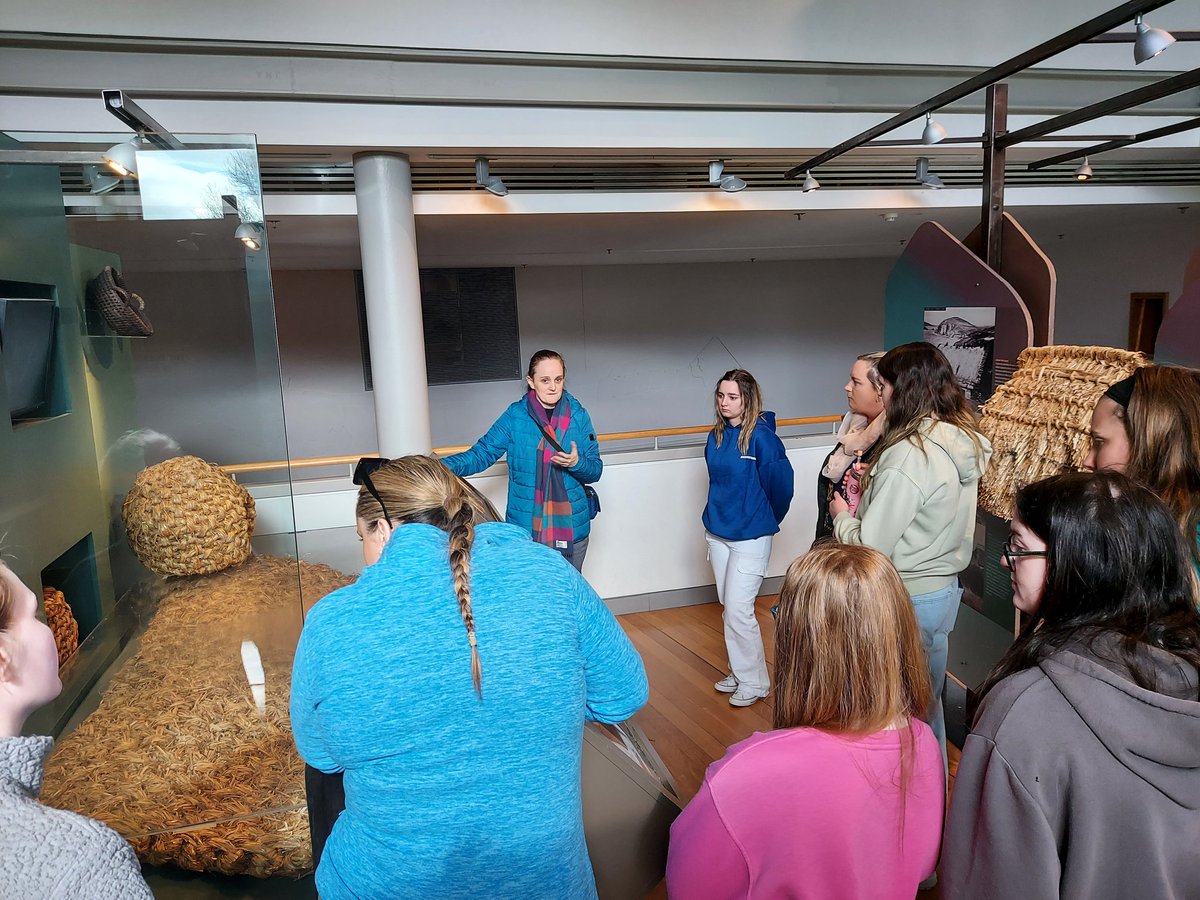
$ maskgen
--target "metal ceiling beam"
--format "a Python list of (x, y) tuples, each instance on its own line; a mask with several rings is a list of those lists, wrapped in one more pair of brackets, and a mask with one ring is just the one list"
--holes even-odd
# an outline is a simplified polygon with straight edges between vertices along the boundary
[(1198, 68), (1065, 114), (1051, 118), (1019, 130), (1011, 132), (997, 143), (1006, 148), (1030, 139), (1058, 132), (1069, 127), (1139, 106), (1147, 102), (1187, 90), (1200, 84), (1200, 68)]
[(1060, 163), (1066, 162), (1143, 142), (1200, 128), (1200, 117), (1197, 118), (1141, 133), (1125, 138), (1117, 138), (1081, 149), (1069, 151), (1027, 164), (1027, 170), (1034, 171)]
[(1115, 27), (1131, 21), (1140, 15), (1166, 5), (1172, 0), (1131, 0), (955, 86), (923, 102), (788, 170), (785, 174), (785, 178), (795, 178), (907, 123), (913, 121), (950, 103), (961, 99), (1039, 63), (1093, 37), (1110, 31)]
[(114, 89), (104, 89), (102, 96), (106, 109), (117, 118), (149, 142), (163, 150), (181, 150), (186, 149), (185, 145), (130, 98), (126, 96), (122, 90)]

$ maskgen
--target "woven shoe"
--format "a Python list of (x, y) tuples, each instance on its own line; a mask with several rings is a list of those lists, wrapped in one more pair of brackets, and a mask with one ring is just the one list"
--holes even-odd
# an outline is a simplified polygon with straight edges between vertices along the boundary
[(724, 693), (728, 693), (732, 694), (738, 690), (739, 682), (732, 674), (717, 682), (714, 685), (715, 690)]
[(767, 694), (761, 694), (755, 693), (749, 689), (739, 687), (735, 693), (730, 697), (729, 702), (731, 706), (740, 707), (747, 707), (752, 705), (759, 700), (764, 698)]

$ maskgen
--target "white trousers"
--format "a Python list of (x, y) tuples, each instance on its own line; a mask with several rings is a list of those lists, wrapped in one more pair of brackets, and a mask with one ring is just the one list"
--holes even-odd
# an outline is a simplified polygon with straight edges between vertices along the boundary
[(731, 672), (744, 690), (765, 696), (769, 689), (769, 679), (761, 633), (755, 614), (755, 602), (769, 563), (773, 536), (769, 535), (746, 541), (728, 541), (706, 532), (708, 555), (715, 577), (718, 598), (723, 607), (724, 634)]

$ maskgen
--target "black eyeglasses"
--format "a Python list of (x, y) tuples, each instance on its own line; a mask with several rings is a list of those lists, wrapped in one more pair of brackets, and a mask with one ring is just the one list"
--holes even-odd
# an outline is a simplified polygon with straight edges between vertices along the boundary
[(1014, 550), (1011, 545), (1011, 540), (1005, 542), (1002, 548), (1002, 554), (1010, 569), (1015, 568), (1016, 560), (1023, 557), (1047, 557), (1048, 553), (1047, 551)]
[(358, 462), (353, 473), (352, 482), (356, 485), (364, 486), (375, 500), (380, 504), (385, 520), (390, 522), (391, 518), (388, 512), (384, 501), (371, 480), (371, 474), (391, 460), (380, 457), (362, 457)]

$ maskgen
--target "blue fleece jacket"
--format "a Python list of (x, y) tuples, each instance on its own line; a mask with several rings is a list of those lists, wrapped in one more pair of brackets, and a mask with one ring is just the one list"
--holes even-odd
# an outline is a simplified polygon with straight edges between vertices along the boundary
[(776, 533), (790, 506), (794, 491), (794, 473), (782, 443), (775, 430), (775, 414), (769, 411), (763, 413), (752, 433), (747, 453), (743, 454), (739, 447), (741, 427), (726, 425), (720, 448), (716, 444), (714, 432), (710, 432), (705, 450), (705, 458), (709, 475), (708, 501), (702, 516), (703, 524), (709, 533), (729, 541), (749, 540)]
[[(447, 457), (442, 460), (454, 473), (464, 477), (482, 472), (506, 455), (509, 473), (505, 520), (531, 533), (537, 462), (536, 449), (542, 436), (526, 405), (526, 400), (523, 396), (505, 410), (488, 431), (468, 451)], [(576, 444), (579, 457), (577, 464), (569, 470), (564, 480), (572, 510), (572, 524), (577, 542), (590, 534), (590, 512), (583, 485), (597, 482), (601, 477), (603, 466), (594, 427), (586, 409), (568, 392), (564, 391), (561, 401), (571, 404), (571, 423), (559, 444), (569, 452), (572, 441)]]
[(508, 523), (478, 525), (471, 553), (470, 586), (482, 672), (482, 701), (472, 686), (470, 648), (451, 581), (447, 534), (424, 524), (398, 526), (377, 563), (366, 568), (356, 583), (327, 595), (308, 613), (295, 656), (291, 701), (292, 728), (302, 758), (324, 772), (344, 771), (346, 808), (334, 825), (317, 871), (316, 886), (323, 900), (403, 900), (407, 898), (595, 898), (596, 892), (583, 833), (580, 773), (584, 720), (624, 721), (647, 701), (647, 683), (641, 658), (598, 596), (561, 555)]

